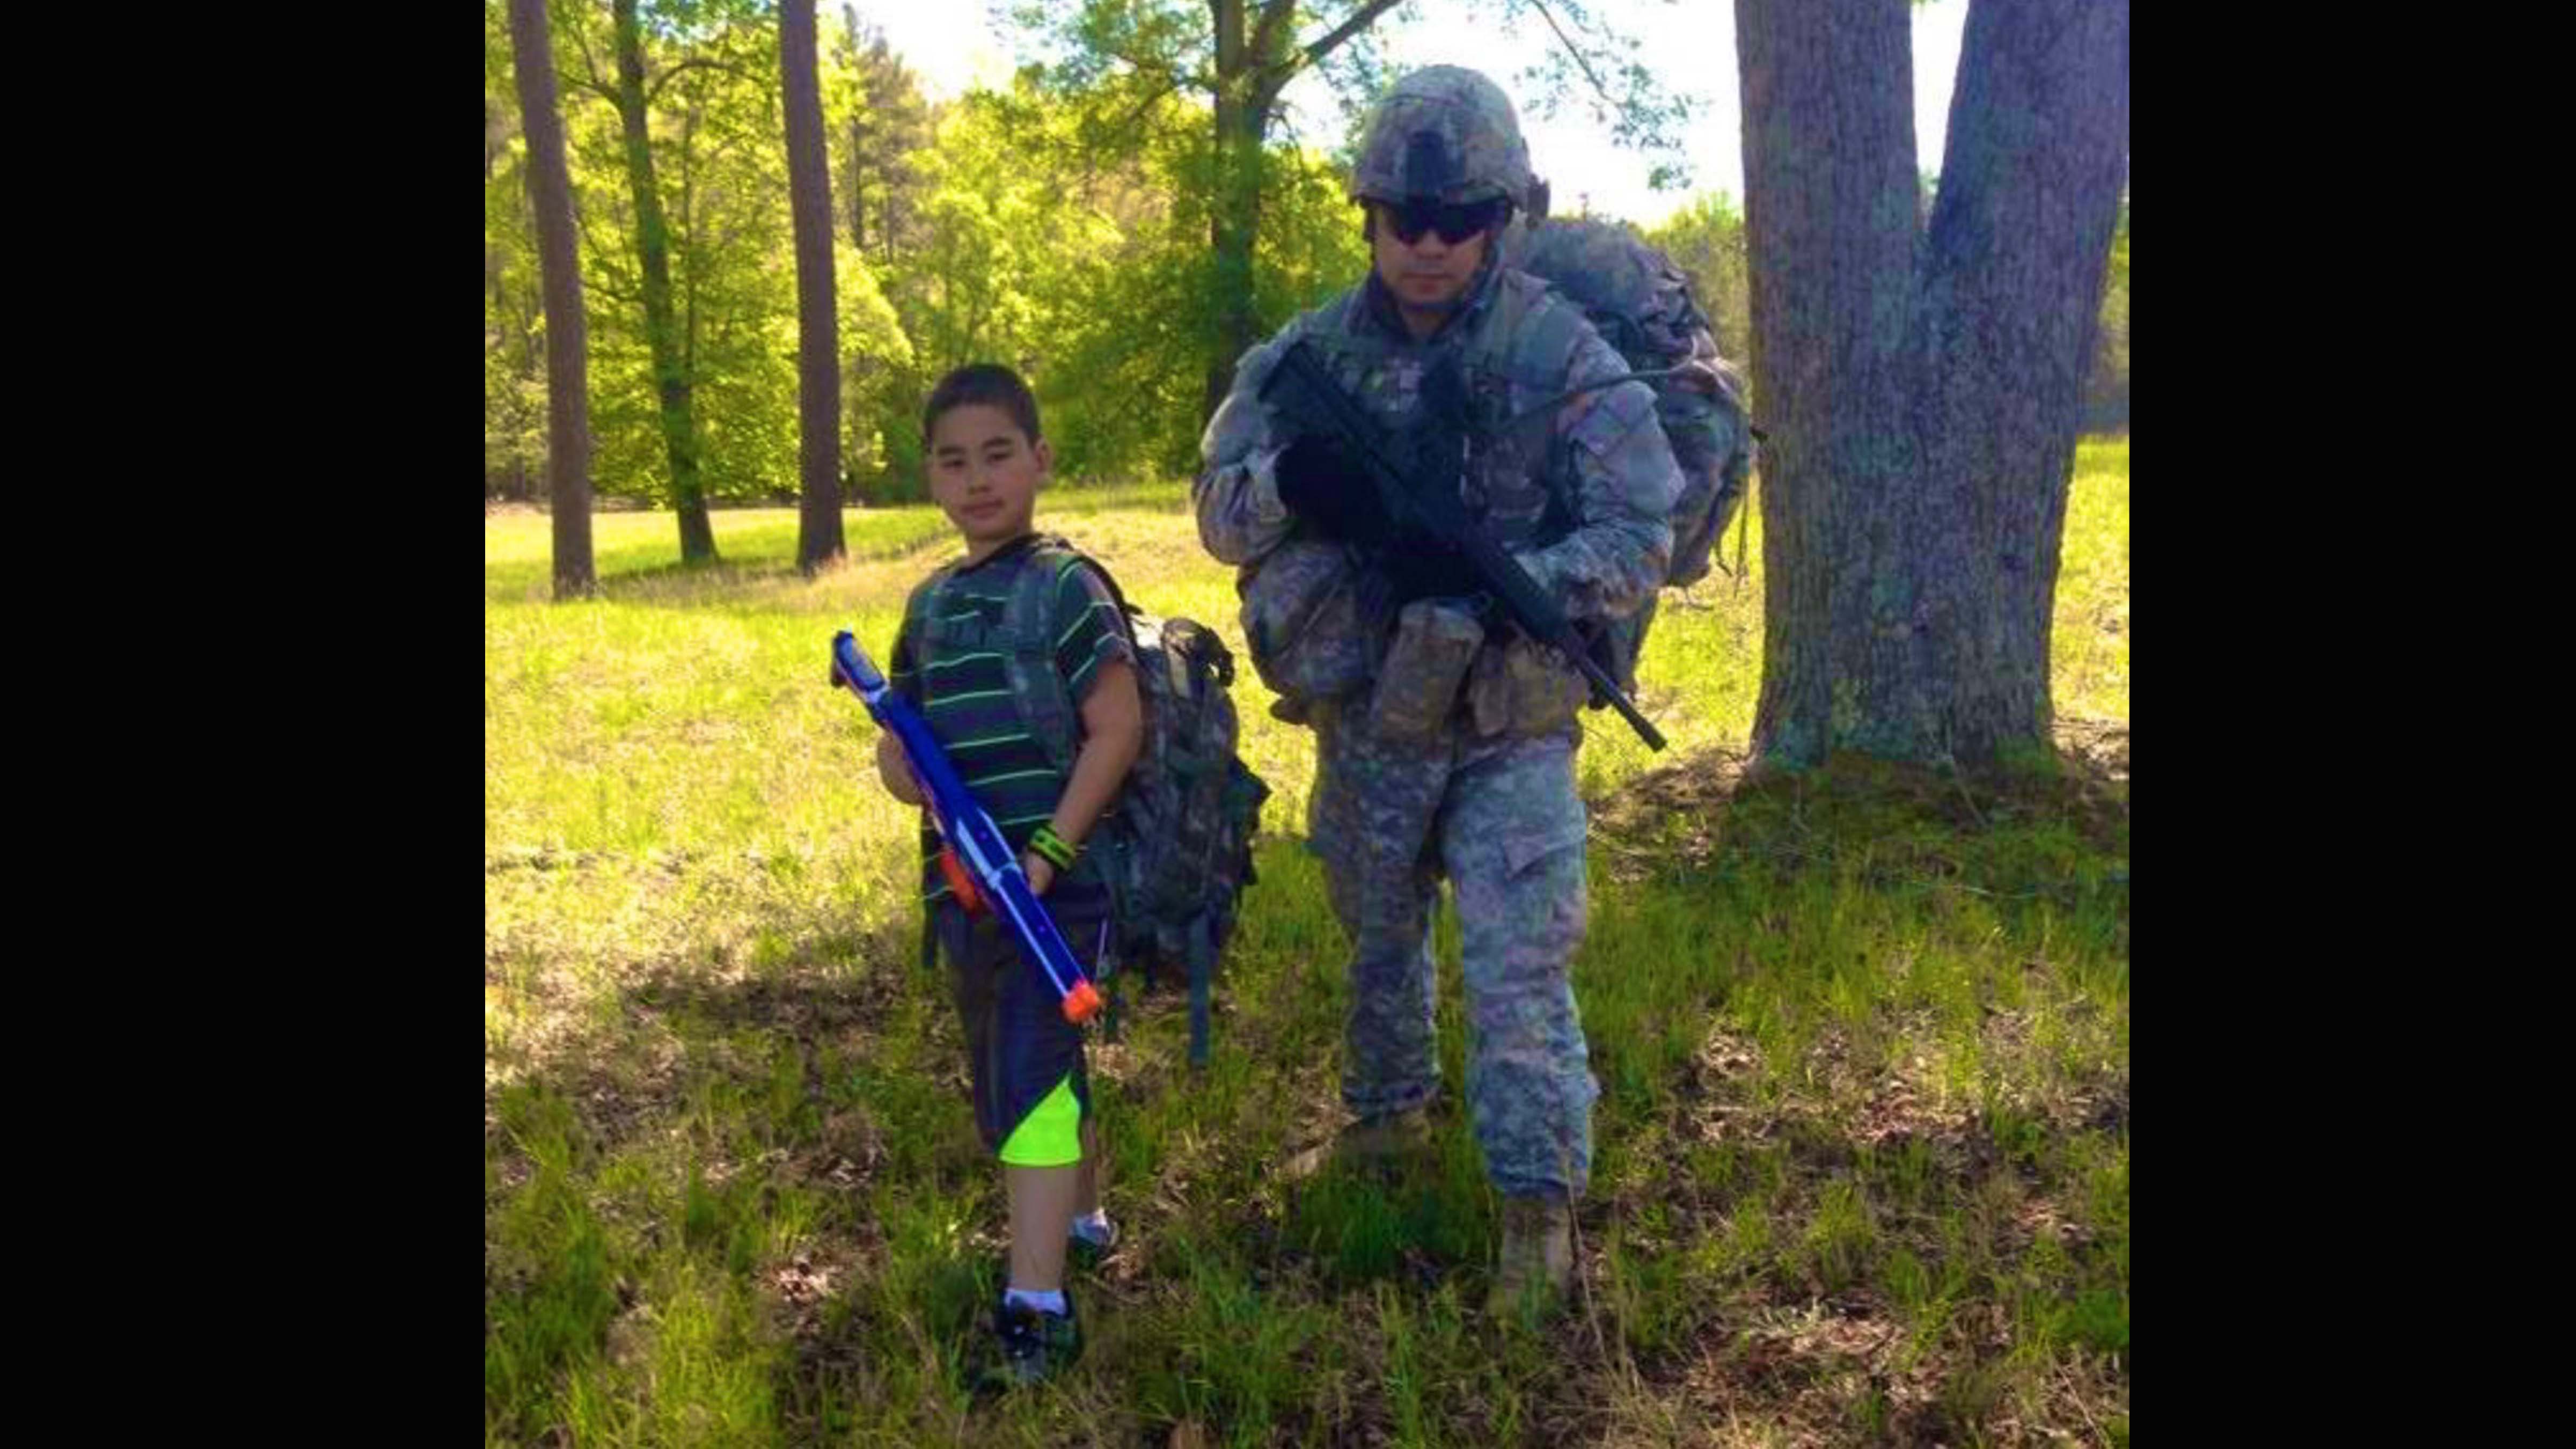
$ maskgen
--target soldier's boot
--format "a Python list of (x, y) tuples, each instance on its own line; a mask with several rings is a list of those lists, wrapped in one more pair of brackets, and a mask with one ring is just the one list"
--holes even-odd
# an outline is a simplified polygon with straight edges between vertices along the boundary
[(1369, 1170), (1391, 1165), (1428, 1150), (1431, 1138), (1427, 1107), (1417, 1107), (1376, 1118), (1363, 1119), (1344, 1128), (1332, 1141), (1311, 1147), (1291, 1158), (1284, 1173), (1291, 1182), (1312, 1176), (1328, 1164), (1355, 1170)]
[(1489, 1315), (1500, 1317), (1528, 1310), (1542, 1317), (1558, 1308), (1571, 1282), (1573, 1263), (1570, 1204), (1559, 1197), (1505, 1197), (1502, 1201), (1501, 1236), (1497, 1267), (1487, 1305)]

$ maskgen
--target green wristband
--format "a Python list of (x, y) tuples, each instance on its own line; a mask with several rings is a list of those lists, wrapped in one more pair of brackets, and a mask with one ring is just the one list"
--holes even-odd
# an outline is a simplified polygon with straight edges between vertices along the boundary
[(1029, 847), (1059, 870), (1071, 868), (1078, 854), (1078, 848), (1067, 842), (1053, 830), (1051, 823), (1041, 823), (1029, 838)]

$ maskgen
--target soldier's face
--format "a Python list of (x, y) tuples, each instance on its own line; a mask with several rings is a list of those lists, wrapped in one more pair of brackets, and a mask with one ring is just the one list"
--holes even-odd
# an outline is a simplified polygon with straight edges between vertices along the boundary
[(995, 405), (969, 403), (950, 408), (934, 421), (930, 443), (929, 472), (933, 496), (968, 543), (970, 555), (979, 558), (1030, 530), (1035, 496), (1050, 474), (1051, 454), (1045, 441), (1030, 442), (1007, 411)]
[[(1375, 270), (1402, 307), (1431, 311), (1445, 308), (1462, 297), (1482, 262), (1490, 233), (1478, 229), (1452, 240), (1457, 228), (1433, 224), (1435, 218), (1411, 214), (1384, 203), (1371, 203), (1375, 213), (1373, 252)], [(1441, 216), (1437, 222), (1454, 222), (1457, 218)], [(1406, 231), (1414, 232), (1413, 241), (1403, 240)]]

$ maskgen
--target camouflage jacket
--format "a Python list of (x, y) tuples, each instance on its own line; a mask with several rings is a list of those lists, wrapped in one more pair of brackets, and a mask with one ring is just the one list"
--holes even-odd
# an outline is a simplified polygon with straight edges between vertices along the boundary
[(1467, 300), (1433, 338), (1412, 340), (1375, 273), (1350, 291), (1295, 319), (1240, 360), (1230, 394), (1206, 428), (1193, 499), (1203, 545), (1222, 562), (1253, 565), (1290, 538), (1295, 523), (1276, 492), (1275, 464), (1290, 441), (1257, 395), (1280, 354), (1301, 337), (1314, 340), (1341, 385), (1389, 426), (1404, 430), (1415, 417), (1422, 374), (1442, 349), (1459, 349), (1471, 410), (1469, 464), (1459, 488), (1468, 512), (1579, 620), (1617, 618), (1637, 610), (1664, 581), (1672, 540), (1670, 513), (1683, 482), (1666, 438), (1656, 422), (1654, 393), (1642, 382), (1619, 383), (1540, 408), (1570, 390), (1630, 370), (1574, 305), (1535, 279), (1489, 260)]

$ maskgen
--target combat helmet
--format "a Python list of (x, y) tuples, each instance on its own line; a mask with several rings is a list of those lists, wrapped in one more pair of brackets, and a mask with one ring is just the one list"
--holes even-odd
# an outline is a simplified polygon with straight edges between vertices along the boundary
[(1351, 182), (1349, 196), (1354, 202), (1377, 201), (1400, 204), (1417, 199), (1449, 204), (1467, 204), (1500, 196), (1520, 206), (1533, 180), (1528, 155), (1511, 103), (1502, 90), (1482, 74), (1466, 68), (1438, 64), (1408, 73), (1372, 108)]

